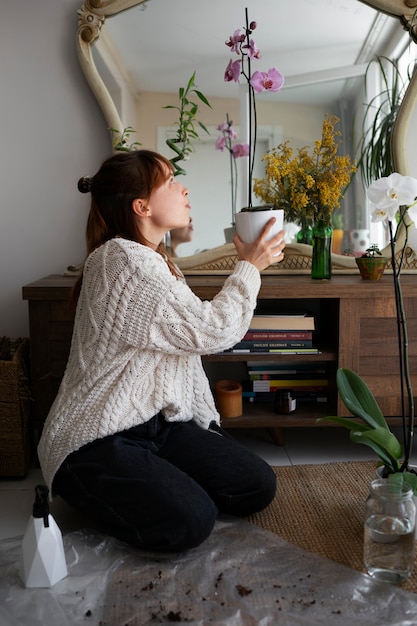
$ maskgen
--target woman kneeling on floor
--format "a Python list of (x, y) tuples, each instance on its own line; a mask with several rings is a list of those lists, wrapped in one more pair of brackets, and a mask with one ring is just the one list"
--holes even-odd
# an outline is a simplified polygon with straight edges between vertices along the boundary
[(266, 507), (275, 496), (275, 474), (267, 463), (238, 443), (222, 429), (200, 356), (228, 349), (242, 338), (249, 327), (261, 282), (260, 271), (283, 259), (283, 232), (267, 241), (273, 218), (254, 244), (245, 244), (236, 236), (234, 241), (239, 260), (219, 293), (210, 301), (202, 301), (191, 291), (179, 269), (167, 254), (162, 243), (167, 231), (190, 224), (188, 189), (175, 179), (170, 162), (159, 154), (144, 149), (110, 156), (93, 177), (79, 180), (79, 191), (92, 193), (86, 233), (88, 256), (73, 295), (77, 304), (70, 356), (60, 388), (45, 424), (38, 449), (42, 472), (53, 496), (60, 495), (66, 502), (96, 521), (105, 532), (145, 550), (178, 551), (197, 546), (209, 536), (219, 513), (245, 517)]

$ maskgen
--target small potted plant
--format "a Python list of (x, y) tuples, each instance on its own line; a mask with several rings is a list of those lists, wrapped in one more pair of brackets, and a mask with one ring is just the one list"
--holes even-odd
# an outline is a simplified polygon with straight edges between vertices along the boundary
[(379, 280), (384, 272), (387, 261), (386, 257), (383, 257), (381, 252), (377, 244), (372, 244), (365, 252), (362, 256), (355, 259), (363, 280)]
[(252, 191), (257, 135), (257, 117), (256, 94), (260, 93), (280, 91), (284, 83), (284, 77), (275, 67), (271, 68), (267, 71), (252, 71), (252, 62), (256, 63), (263, 56), (252, 38), (253, 31), (258, 27), (256, 21), (249, 21), (248, 12), (246, 7), (245, 12), (245, 27), (234, 31), (225, 44), (229, 49), (232, 55), (224, 73), (224, 81), (229, 82), (241, 83), (241, 77), (247, 86), (247, 102), (244, 110), (247, 115), (247, 128), (246, 132), (248, 141), (248, 161), (245, 177), (244, 185), (246, 192), (243, 198), (245, 205), (235, 216), (236, 229), (239, 235), (245, 242), (253, 241), (253, 236), (257, 236), (262, 228), (270, 218), (274, 217), (278, 220), (270, 233), (271, 237), (280, 230), (279, 224), (282, 224), (283, 214), (281, 207), (275, 207), (270, 203), (260, 206), (252, 206)]

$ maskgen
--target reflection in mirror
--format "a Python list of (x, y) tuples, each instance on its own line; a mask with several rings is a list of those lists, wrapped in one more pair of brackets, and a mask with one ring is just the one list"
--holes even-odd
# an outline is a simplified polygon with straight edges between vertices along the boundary
[(181, 256), (181, 250), (179, 250), (179, 247), (192, 241), (194, 233), (194, 227), (192, 221), (192, 217), (191, 217), (188, 225), (182, 228), (174, 229), (170, 231), (167, 238), (168, 240), (166, 245), (168, 250), (172, 257), (176, 257)]
[[(389, 30), (400, 23), (386, 16), (386, 12), (400, 18), (405, 11), (401, 0), (384, 0), (372, 2), (339, 2), (339, 9), (324, 2), (290, 1), (280, 8), (279, 21), (270, 19), (277, 11), (275, 2), (265, 0), (255, 3), (231, 0), (220, 10), (221, 20), (212, 19), (217, 13), (212, 3), (198, 4), (199, 17), (193, 21), (194, 3), (190, 0), (174, 0), (161, 10), (160, 0), (149, 0), (144, 11), (141, 0), (117, 0), (102, 2), (95, 0), (95, 9), (87, 2), (79, 12), (79, 55), (83, 69), (102, 108), (109, 127), (120, 128), (131, 126), (137, 130), (136, 139), (146, 146), (172, 156), (166, 148), (165, 139), (174, 121), (172, 111), (162, 109), (167, 104), (176, 104), (176, 91), (196, 69), (196, 83), (209, 98), (214, 109), (205, 112), (204, 123), (213, 129), (229, 115), (237, 123), (241, 119), (238, 86), (223, 83), (223, 72), (229, 58), (224, 42), (234, 29), (243, 26), (244, 6), (249, 6), (249, 15), (258, 22), (257, 45), (261, 46), (265, 65), (279, 67), (286, 77), (285, 89), (272, 98), (272, 94), (258, 100), (259, 125), (263, 128), (257, 153), (260, 168), (260, 158), (266, 150), (287, 138), (295, 149), (319, 139), (324, 113), (335, 113), (341, 120), (344, 138), (349, 141), (352, 114), (356, 106), (355, 97), (371, 54), (381, 52), (383, 25)], [(196, 152), (187, 164), (187, 176), (184, 182), (191, 190), (192, 213), (195, 231), (193, 241), (181, 246), (183, 255), (224, 244), (223, 229), (230, 225), (228, 166), (226, 156), (214, 150), (215, 135), (196, 143)], [(407, 155), (397, 147), (404, 144), (401, 131), (408, 123), (415, 100), (415, 86), (407, 94), (408, 109), (397, 129), (395, 149), (399, 171), (408, 172)], [(355, 229), (364, 204), (360, 198), (347, 194), (345, 201), (345, 229)], [(280, 47), (276, 53), (267, 43), (270, 31)], [(181, 41), (191, 41), (192, 53), (183, 53), (180, 46)], [(321, 44), (313, 49), (309, 38), (312, 30)], [(359, 55), (353, 44), (356, 36), (364, 46)], [(325, 66), (320, 65), (326, 36), (330, 47), (325, 49)], [(408, 9), (405, 20), (410, 20), (413, 9)], [(336, 52), (344, 54), (343, 60), (336, 59)], [(334, 29), (328, 26), (333, 17)], [(108, 18), (103, 27), (101, 17)], [(313, 20), (317, 27), (311, 30)], [(359, 14), (358, 24), (353, 24)], [(383, 10), (380, 14), (373, 7)]]

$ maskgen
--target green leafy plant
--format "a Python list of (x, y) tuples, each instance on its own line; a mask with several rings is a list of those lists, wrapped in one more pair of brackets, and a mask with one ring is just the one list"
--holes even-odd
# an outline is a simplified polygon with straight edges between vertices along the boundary
[(377, 244), (373, 244), (368, 248), (366, 250), (361, 257), (366, 258), (373, 258), (377, 255), (382, 256), (382, 253), (379, 248)]
[(195, 78), (196, 72), (194, 72), (188, 82), (186, 87), (180, 87), (178, 92), (179, 106), (169, 105), (164, 106), (165, 109), (173, 109), (177, 110), (179, 114), (179, 118), (174, 124), (177, 128), (175, 137), (166, 140), (166, 144), (175, 152), (176, 156), (169, 159), (173, 166), (175, 175), (185, 175), (186, 171), (177, 164), (189, 158), (190, 153), (194, 151), (192, 141), (200, 138), (196, 126), (198, 126), (208, 134), (209, 132), (205, 125), (196, 118), (199, 110), (199, 104), (190, 100), (191, 94), (195, 94), (199, 100), (211, 109), (211, 105), (203, 93), (196, 88)]
[(350, 432), (350, 439), (355, 443), (359, 443), (370, 447), (376, 454), (384, 466), (385, 475), (404, 473), (404, 480), (412, 486), (417, 493), (417, 474), (408, 470), (403, 460), (405, 452), (404, 448), (396, 436), (392, 433), (382, 412), (373, 394), (361, 377), (351, 370), (344, 368), (339, 368), (336, 375), (338, 391), (347, 409), (358, 419), (345, 417), (331, 416), (319, 418), (317, 422), (328, 421), (347, 428)]
[(343, 230), (344, 226), (344, 221), (343, 214), (339, 211), (334, 211), (331, 216), (331, 222), (332, 228), (336, 229)]
[(382, 86), (381, 91), (370, 100), (365, 108), (361, 128), (361, 138), (358, 145), (358, 159), (357, 163), (364, 186), (369, 186), (373, 181), (390, 175), (394, 170), (392, 140), (394, 127), (403, 98), (411, 76), (409, 69), (406, 81), (401, 75), (397, 61), (383, 56), (378, 56), (369, 63), (365, 75), (365, 95), (368, 91), (369, 72), (376, 62), (380, 74)]
[(129, 152), (136, 149), (136, 146), (141, 146), (140, 142), (136, 141), (129, 143), (131, 133), (137, 132), (130, 126), (125, 128), (121, 131), (113, 128), (108, 128), (113, 134), (113, 140), (112, 145), (114, 150), (126, 152)]

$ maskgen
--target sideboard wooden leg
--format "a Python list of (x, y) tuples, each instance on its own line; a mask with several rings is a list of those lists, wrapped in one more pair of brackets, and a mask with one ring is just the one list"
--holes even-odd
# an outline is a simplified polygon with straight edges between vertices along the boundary
[(278, 427), (274, 427), (272, 428), (267, 428), (267, 431), (276, 445), (280, 446), (284, 446), (284, 433), (282, 428)]

